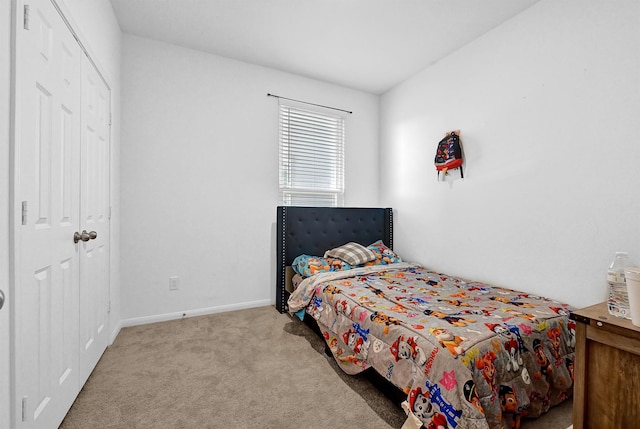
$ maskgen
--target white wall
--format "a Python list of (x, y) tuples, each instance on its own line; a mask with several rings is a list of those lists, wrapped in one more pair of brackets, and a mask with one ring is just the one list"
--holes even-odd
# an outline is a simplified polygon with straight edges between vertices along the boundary
[[(640, 4), (635, 0), (608, 2), (596, 0), (544, 0), (384, 95), (381, 101), (381, 202), (396, 208), (396, 249), (404, 256), (448, 273), (546, 295), (579, 307), (605, 300), (605, 272), (616, 250), (625, 250), (640, 265), (640, 69)], [(461, 128), (466, 161), (465, 179), (437, 182), (433, 162), (436, 144), (446, 131)]]
[[(346, 204), (352, 206), (372, 206), (378, 204), (378, 97), (281, 72), (134, 36), (123, 35), (121, 188), (122, 208), (122, 315), (125, 325), (235, 308), (273, 303), (275, 299), (275, 219), (278, 200), (278, 101), (267, 92), (354, 111), (347, 119), (346, 176)], [(180, 277), (180, 290), (169, 291), (169, 276)]]
[(111, 92), (112, 125), (111, 130), (111, 196), (112, 206), (111, 229), (111, 256), (110, 289), (111, 309), (110, 320), (111, 340), (115, 338), (120, 328), (120, 286), (119, 269), (120, 257), (119, 253), (120, 243), (120, 198), (119, 194), (120, 182), (119, 176), (120, 168), (119, 164), (120, 154), (120, 103), (121, 36), (120, 28), (109, 0), (57, 0), (70, 17), (72, 24), (81, 37), (83, 43), (106, 80)]

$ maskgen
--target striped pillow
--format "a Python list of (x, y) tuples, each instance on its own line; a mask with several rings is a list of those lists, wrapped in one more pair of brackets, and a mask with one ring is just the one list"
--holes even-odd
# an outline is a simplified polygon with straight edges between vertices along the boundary
[(371, 250), (353, 241), (342, 246), (326, 251), (324, 255), (325, 258), (337, 258), (353, 266), (360, 265), (376, 259), (376, 254)]

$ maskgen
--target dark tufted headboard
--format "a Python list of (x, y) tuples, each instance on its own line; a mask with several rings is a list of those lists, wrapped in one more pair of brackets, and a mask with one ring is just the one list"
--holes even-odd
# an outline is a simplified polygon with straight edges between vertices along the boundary
[(287, 278), (286, 267), (291, 265), (294, 259), (301, 254), (320, 256), (327, 250), (352, 241), (357, 242), (365, 246), (381, 239), (389, 248), (393, 249), (393, 217), (391, 208), (341, 208), (277, 206), (277, 250), (276, 307), (281, 314), (287, 310), (287, 300), (290, 293), (286, 290)]

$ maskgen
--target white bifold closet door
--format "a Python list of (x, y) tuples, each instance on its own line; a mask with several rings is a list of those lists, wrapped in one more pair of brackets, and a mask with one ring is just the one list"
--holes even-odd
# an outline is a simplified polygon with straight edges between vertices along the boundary
[(109, 190), (110, 176), (109, 172), (110, 160), (110, 93), (102, 79), (87, 57), (83, 55), (82, 78), (80, 174), (80, 231), (86, 231), (93, 234), (87, 243), (80, 241), (79, 251), (80, 257), (80, 291), (80, 380), (83, 385), (108, 345), (108, 321), (110, 292), (109, 287), (109, 217), (110, 205)]
[(109, 90), (73, 36), (50, 0), (16, 1), (17, 26), (16, 30), (15, 167), (17, 214), (15, 236), (15, 297), (12, 358), (15, 370), (15, 384), (13, 392), (13, 419), (17, 428), (57, 428), (107, 345), (108, 338), (109, 284)]

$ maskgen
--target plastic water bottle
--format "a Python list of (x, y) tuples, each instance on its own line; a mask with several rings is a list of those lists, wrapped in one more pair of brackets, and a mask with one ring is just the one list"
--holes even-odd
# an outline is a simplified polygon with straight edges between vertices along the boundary
[(611, 315), (618, 317), (630, 319), (631, 317), (626, 283), (625, 279), (624, 268), (632, 265), (629, 259), (627, 252), (616, 252), (614, 259), (609, 267), (607, 274), (608, 288), (608, 310)]

